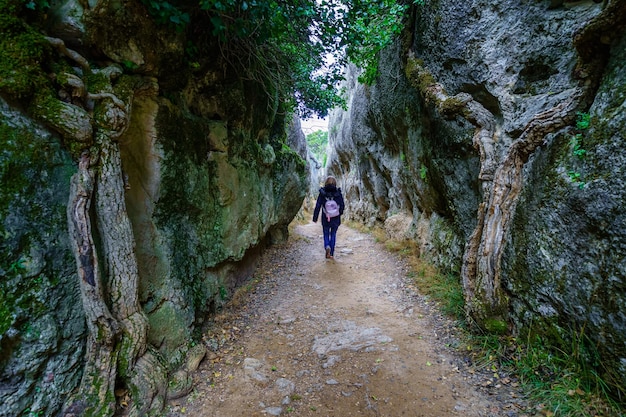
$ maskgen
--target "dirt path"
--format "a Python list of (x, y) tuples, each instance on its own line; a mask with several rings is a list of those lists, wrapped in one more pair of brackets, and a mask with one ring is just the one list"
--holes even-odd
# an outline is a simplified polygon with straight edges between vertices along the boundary
[(264, 256), (255, 276), (259, 282), (239, 307), (226, 316), (216, 318), (214, 325), (215, 333), (205, 336), (206, 342), (214, 349), (202, 363), (195, 377), (195, 391), (187, 397), (170, 402), (168, 416), (197, 416), (218, 417), (283, 415), (304, 416), (429, 416), (519, 416), (520, 406), (511, 383), (475, 373), (468, 369), (461, 356), (448, 346), (457, 344), (453, 324), (437, 314), (436, 309), (412, 288), (403, 265), (370, 237), (343, 226), (339, 229), (335, 260), (324, 260), (320, 225), (313, 223), (296, 227), (296, 234), (287, 244), (271, 248)]

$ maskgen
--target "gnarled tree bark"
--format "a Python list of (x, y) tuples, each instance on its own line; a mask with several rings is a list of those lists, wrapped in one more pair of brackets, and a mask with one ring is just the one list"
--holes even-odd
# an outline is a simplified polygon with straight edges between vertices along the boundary
[(67, 211), (68, 217), (68, 226), (80, 280), (80, 288), (90, 336), (87, 341), (86, 363), (81, 384), (74, 403), (70, 406), (65, 414), (80, 415), (93, 404), (99, 405), (95, 415), (111, 415), (115, 409), (115, 400), (113, 392), (116, 375), (117, 352), (115, 347), (119, 336), (119, 326), (106, 305), (104, 296), (97, 252), (94, 243), (91, 228), (90, 208), (94, 189), (93, 171), (89, 168), (90, 160), (88, 153), (84, 153), (79, 161), (78, 172), (72, 176), (70, 187), (70, 198)]
[[(79, 391), (69, 400), (65, 415), (84, 415), (111, 416), (115, 410), (114, 388), (119, 383), (125, 384), (134, 395), (129, 416), (154, 415), (162, 410), (167, 394), (167, 372), (156, 351), (148, 349), (147, 336), (149, 325), (138, 299), (138, 266), (135, 251), (135, 242), (125, 203), (125, 188), (118, 139), (128, 127), (134, 91), (123, 100), (116, 95), (114, 86), (116, 78), (123, 72), (115, 66), (96, 71), (88, 67), (87, 61), (75, 52), (70, 50), (58, 39), (50, 40), (64, 55), (76, 60), (87, 73), (100, 72), (109, 83), (96, 92), (84, 91), (84, 98), (97, 101), (94, 108), (95, 117), (73, 103), (65, 106), (76, 107), (84, 120), (78, 124), (93, 126), (90, 140), (85, 140), (84, 128), (80, 136), (71, 138), (86, 148), (80, 160), (77, 173), (72, 177), (68, 210), (68, 227), (73, 246), (89, 333), (84, 374)], [(96, 225), (102, 252), (100, 257), (94, 242), (93, 225)], [(53, 126), (66, 135), (73, 130), (67, 126)], [(137, 89), (154, 87), (152, 82), (136, 84)], [(91, 203), (95, 198), (95, 211), (90, 210)]]
[(528, 124), (519, 139), (510, 146), (504, 159), (497, 169), (492, 182), (479, 208), (477, 225), (466, 246), (461, 273), (465, 296), (467, 314), (480, 326), (484, 326), (487, 320), (502, 320), (508, 307), (508, 299), (502, 288), (500, 279), (502, 254), (504, 246), (504, 240), (508, 231), (523, 184), (522, 170), (529, 157), (544, 140), (546, 135), (572, 123), (575, 119), (575, 111), (579, 104), (580, 92), (574, 91), (568, 100), (551, 109), (537, 115)]

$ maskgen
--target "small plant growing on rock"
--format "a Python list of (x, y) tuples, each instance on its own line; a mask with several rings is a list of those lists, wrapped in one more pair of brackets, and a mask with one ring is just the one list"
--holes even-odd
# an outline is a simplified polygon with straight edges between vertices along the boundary
[[(590, 127), (590, 114), (588, 113), (578, 112), (576, 120), (576, 128), (578, 132), (570, 138), (570, 145), (572, 149), (572, 154), (580, 160), (583, 160), (587, 152), (583, 146), (583, 141), (584, 137), (582, 132)], [(570, 170), (568, 173), (571, 181), (577, 183), (580, 189), (584, 188), (585, 182), (582, 178), (582, 174), (575, 170)]]
[(589, 128), (590, 124), (590, 114), (588, 113), (579, 112), (578, 111), (577, 116), (576, 128), (580, 130), (585, 130)]
[(580, 159), (583, 159), (586, 153), (586, 150), (582, 148), (582, 136), (581, 134), (577, 134), (573, 136), (572, 136), (570, 140), (570, 145), (572, 146), (573, 152), (572, 150), (573, 155), (574, 155)]
[(423, 163), (420, 168), (420, 177), (423, 181), (427, 182), (427, 177), (428, 169)]

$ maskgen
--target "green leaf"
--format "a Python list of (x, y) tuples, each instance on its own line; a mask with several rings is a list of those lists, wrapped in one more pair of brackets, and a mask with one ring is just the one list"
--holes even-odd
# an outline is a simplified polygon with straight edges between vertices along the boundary
[[(197, 17), (196, 29), (204, 27), (221, 42), (227, 42), (232, 61), (238, 63), (246, 77), (259, 83), (271, 97), (296, 108), (303, 115), (315, 113), (323, 117), (330, 108), (345, 105), (338, 86), (343, 77), (343, 69), (348, 62), (352, 62), (364, 70), (358, 80), (368, 84), (374, 83), (379, 75), (378, 62), (380, 51), (389, 46), (402, 30), (409, 4), (401, 4), (396, 0), (273, 0), (268, 1), (248, 0), (199, 0), (196, 4), (177, 0), (142, 0), (158, 22), (174, 25), (180, 32), (190, 23), (190, 14)], [(333, 56), (331, 63), (326, 62), (329, 54)], [(412, 4), (423, 4), (423, 1), (414, 0)]]
[(578, 112), (577, 114), (577, 118), (576, 125), (577, 129), (582, 130), (589, 128), (590, 124), (590, 114), (588, 113)]

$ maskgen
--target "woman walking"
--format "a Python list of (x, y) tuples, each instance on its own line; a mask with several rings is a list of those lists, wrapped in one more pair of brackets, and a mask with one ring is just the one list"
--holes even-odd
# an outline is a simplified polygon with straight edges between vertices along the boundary
[(334, 252), (336, 240), (336, 235), (338, 228), (341, 223), (341, 217), (345, 207), (341, 189), (337, 187), (336, 179), (330, 175), (325, 182), (324, 187), (320, 188), (313, 216), (313, 222), (317, 222), (321, 210), (322, 212), (322, 222), (326, 259), (334, 259)]

